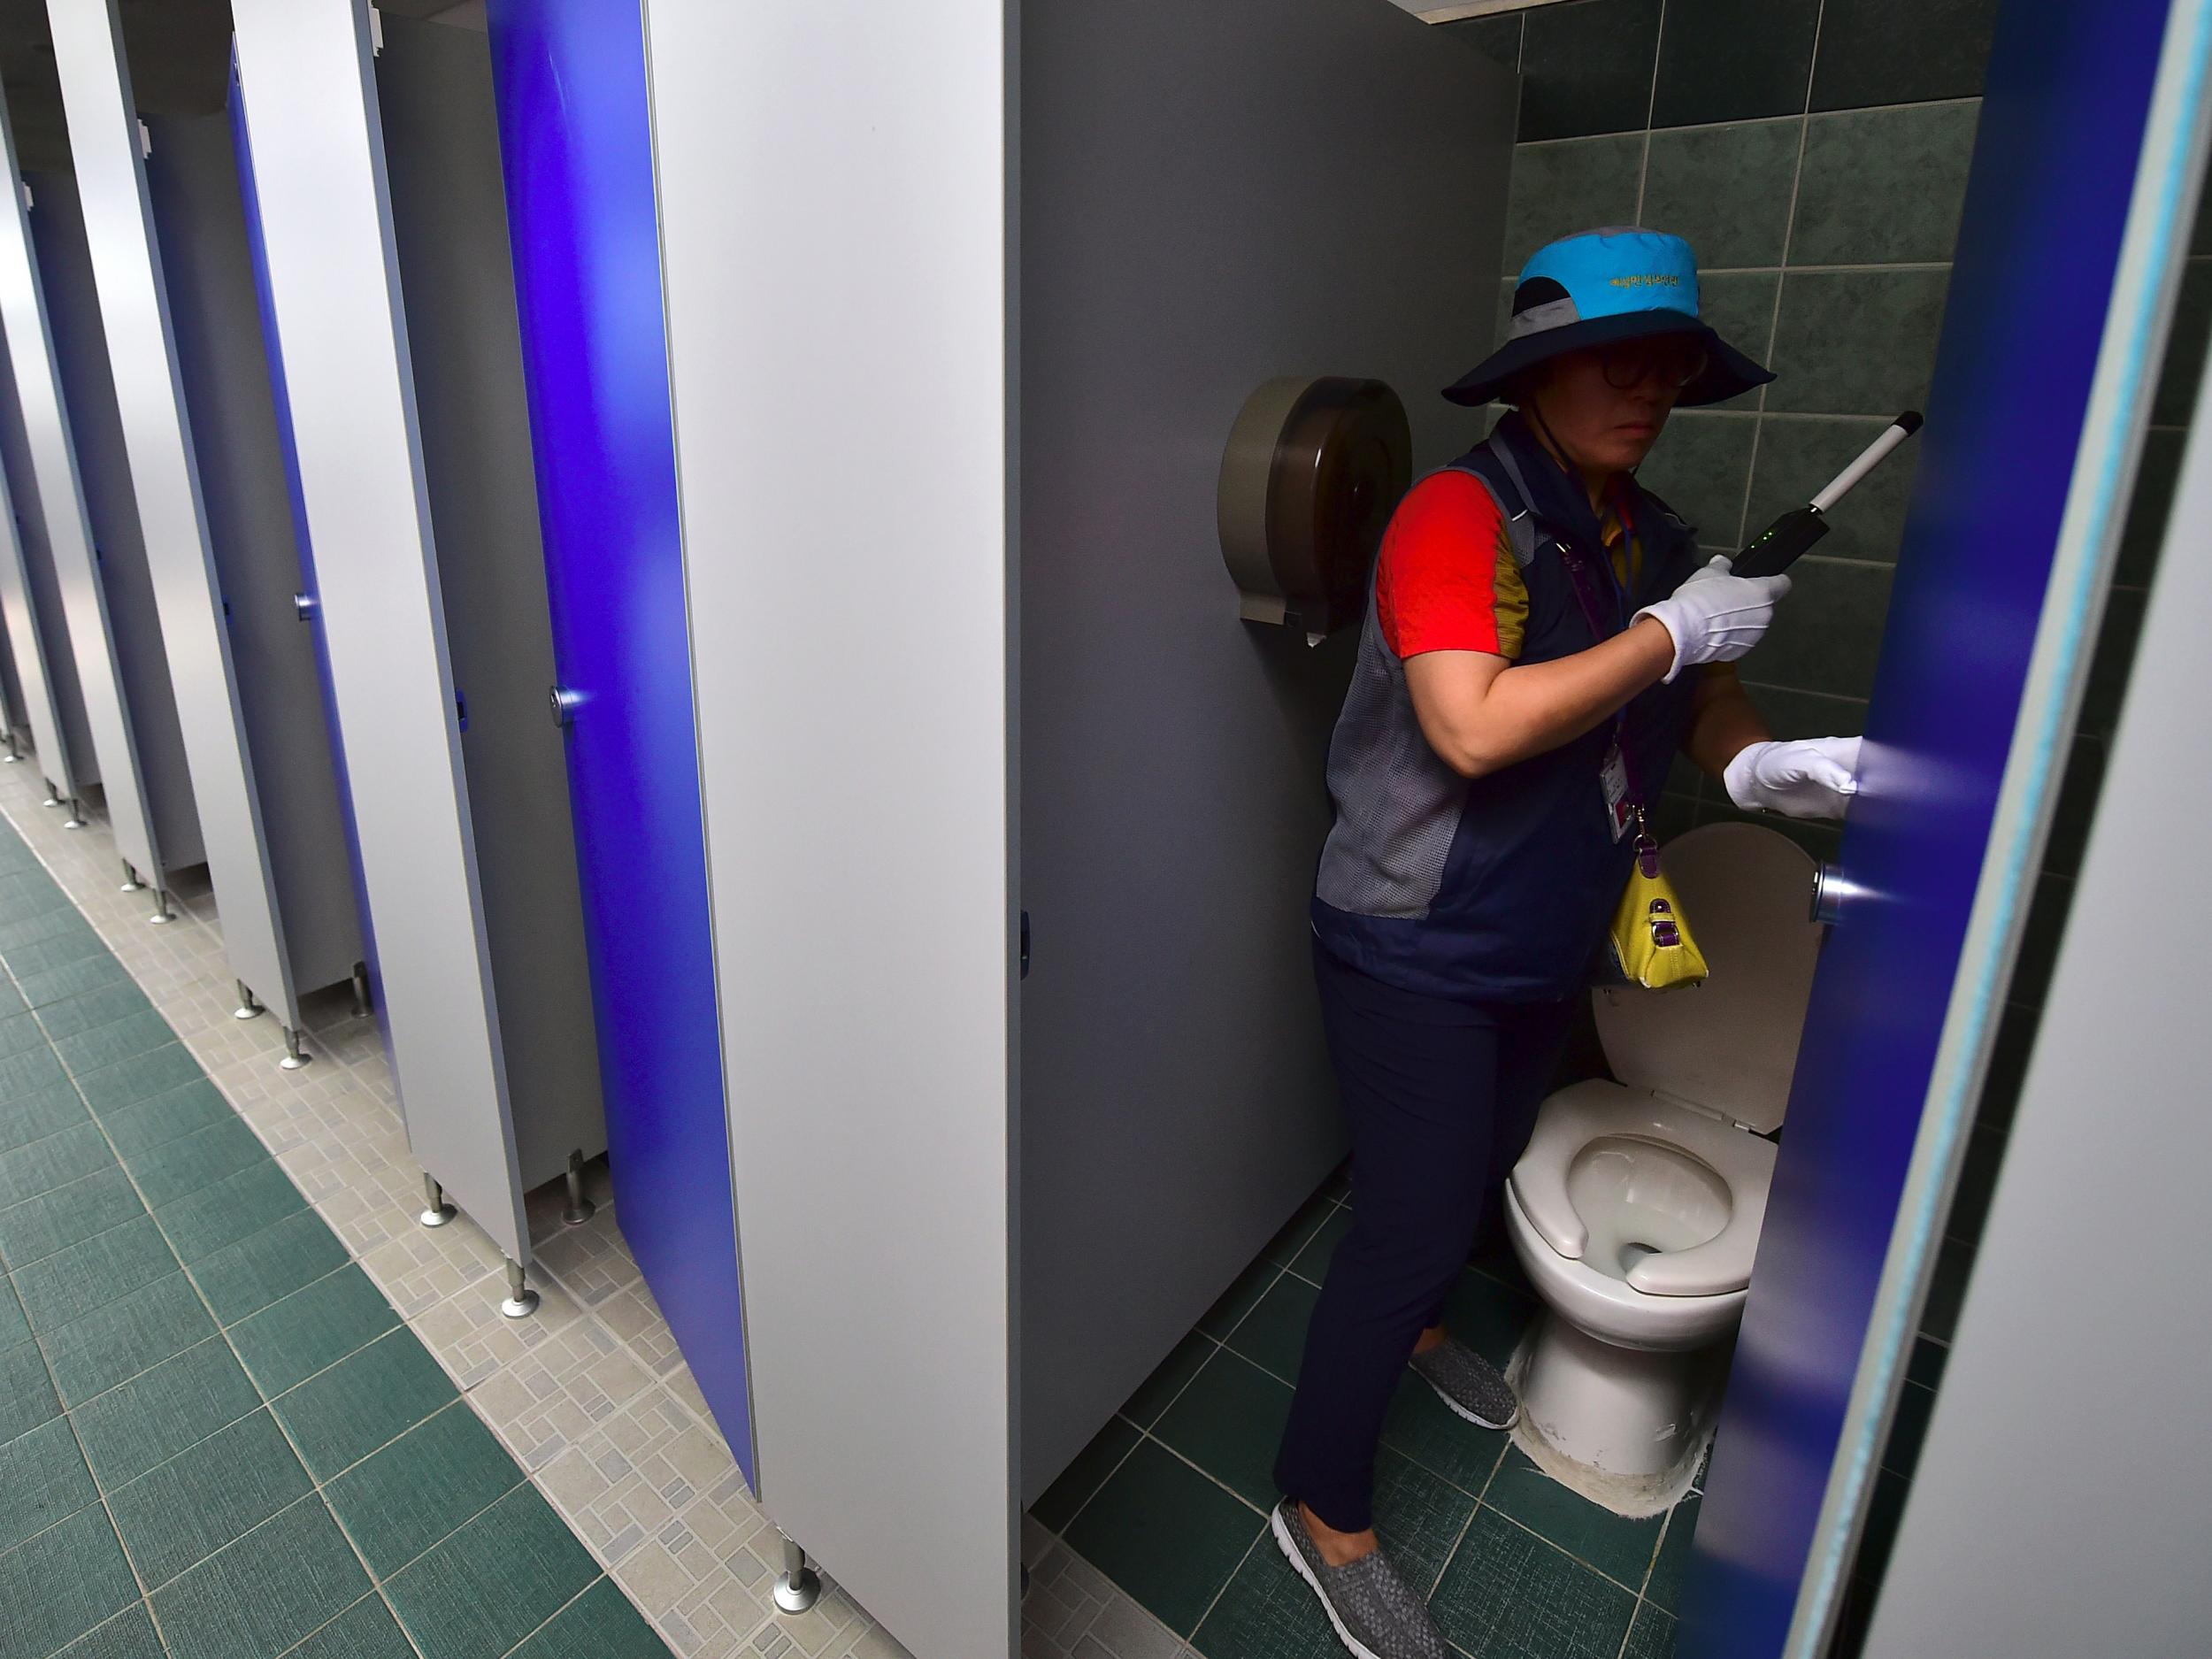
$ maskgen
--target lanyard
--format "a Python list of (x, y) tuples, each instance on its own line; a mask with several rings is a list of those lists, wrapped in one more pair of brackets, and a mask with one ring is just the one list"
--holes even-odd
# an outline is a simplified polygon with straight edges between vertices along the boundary
[[(1627, 595), (1624, 584), (1607, 579), (1614, 601), (1615, 626), (1609, 628), (1603, 621), (1594, 576), (1583, 555), (1562, 537), (1553, 542), (1568, 573), (1594, 643), (1600, 643), (1627, 627)], [(1647, 833), (1647, 800), (1628, 742), (1628, 705), (1624, 704), (1615, 716), (1611, 749), (1620, 757), (1626, 799), (1637, 827), (1636, 847), (1647, 875), (1656, 875), (1656, 843)], [(1521, 495), (1524, 512), (1531, 510), (1531, 498), (1525, 478), (1509, 448), (1494, 434), (1488, 443)], [(1624, 522), (1624, 537), (1631, 534)]]

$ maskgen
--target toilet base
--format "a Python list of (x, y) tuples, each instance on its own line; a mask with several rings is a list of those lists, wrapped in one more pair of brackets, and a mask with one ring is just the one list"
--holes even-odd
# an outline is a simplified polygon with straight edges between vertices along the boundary
[(1686, 1351), (1663, 1352), (1621, 1348), (1596, 1340), (1548, 1310), (1517, 1348), (1507, 1374), (1522, 1402), (1515, 1439), (1539, 1466), (1588, 1499), (1624, 1516), (1646, 1516), (1663, 1512), (1688, 1488), (1710, 1438), (1732, 1342)]

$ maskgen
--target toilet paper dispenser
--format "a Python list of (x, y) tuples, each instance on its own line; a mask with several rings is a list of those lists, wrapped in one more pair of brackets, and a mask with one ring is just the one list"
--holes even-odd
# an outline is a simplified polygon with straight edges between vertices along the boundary
[(1362, 616), (1370, 570), (1388, 519), (1411, 480), (1411, 438), (1404, 407), (1394, 391), (1379, 380), (1340, 377), (1283, 377), (1267, 381), (1248, 397), (1231, 430), (1217, 489), (1217, 527), (1225, 563), (1240, 594), (1240, 613), (1246, 621), (1302, 627), (1310, 645)]

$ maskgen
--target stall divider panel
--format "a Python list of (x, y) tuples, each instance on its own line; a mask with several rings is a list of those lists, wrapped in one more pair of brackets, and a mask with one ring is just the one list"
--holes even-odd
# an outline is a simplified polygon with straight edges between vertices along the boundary
[[(40, 770), (60, 796), (74, 799), (78, 793), (58, 717), (58, 698), (35, 604), (35, 589), (27, 547), (26, 504), (16, 501), (12, 470), (0, 465), (0, 514), (6, 515), (7, 546), (0, 555), (0, 620), (4, 622), (12, 680)], [(8, 388), (0, 386), (0, 397), (9, 397)]]
[(296, 986), (281, 935), (281, 919), (224, 611), (224, 597), (211, 545), (144, 171), (141, 137), (114, 0), (105, 4), (50, 4), (49, 11), (107, 354), (160, 629), (228, 961), (234, 976), (274, 1008), (289, 1031), (302, 1027)]
[(32, 244), (40, 274), (53, 349), (132, 748), (155, 843), (165, 869), (172, 871), (203, 863), (205, 856), (160, 625), (95, 285), (89, 243), (75, 175), (33, 173)]
[(293, 596), (304, 584), (270, 365), (266, 357), (236, 154), (227, 115), (149, 117), (153, 144), (146, 172), (200, 488), (220, 584), (229, 642), (281, 926), (279, 933), (295, 984), (302, 993), (346, 980), (364, 956), (347, 813), (342, 801), (313, 629), (299, 620)]
[(4, 329), (40, 512), (50, 548), (97, 768), (118, 850), (141, 878), (160, 890), (168, 885), (124, 702), (120, 671), (76, 459), (33, 237), (27, 186), (19, 168), (11, 119), (0, 95), (0, 157), (12, 199), (0, 212), (0, 329)]
[[(0, 734), (11, 747), (11, 757), (20, 760), (19, 745), (28, 738), (27, 720), (21, 681), (15, 668), (12, 653), (7, 647), (4, 612), (0, 614)], [(4, 482), (0, 482), (0, 515), (11, 512)], [(11, 522), (8, 534), (13, 539), (18, 534)], [(0, 570), (4, 570), (10, 561), (0, 557)], [(4, 577), (0, 575), (0, 586), (4, 586)], [(19, 565), (19, 550), (15, 562)]]
[(623, 1233), (749, 1482), (754, 1461), (703, 832), (641, 11), (635, 0), (496, 0), (488, 12), (511, 245), (534, 437), (555, 653), (566, 709), (567, 762), (597, 1025), (611, 1169)]
[(236, 51), (260, 229), (305, 518), (312, 543), (319, 608), (379, 961), (381, 1002), (411, 1144), (425, 1168), (517, 1263), (529, 1260), (512, 1125), (414, 401), (407, 331), (392, 240), (366, 0), (234, 0)]
[(52, 549), (39, 499), (28, 437), (8, 354), (0, 349), (0, 470), (4, 472), (27, 579), (27, 626), (44, 662), (50, 714), (59, 748), (53, 771), (42, 764), (42, 773), (62, 799), (75, 799), (99, 782), (98, 767), (71, 643)]
[(461, 724), (461, 747), (503, 1058), (514, 1112), (518, 1179), (525, 1191), (563, 1174), (572, 1150), (595, 1157), (606, 1145), (591, 984), (562, 733), (549, 703), (555, 662), (488, 46), (483, 31), (433, 20), (386, 17), (376, 73), (394, 241), (406, 316), (425, 484), (439, 543), (436, 570)]
[[(381, 976), (367, 890), (362, 873), (359, 841), (326, 634), (319, 628), (302, 626), (319, 611), (319, 595), (268, 269), (234, 35), (226, 119), (233, 158), (233, 171), (252, 285), (259, 360), (265, 369), (296, 567), (291, 622), (306, 635), (315, 678), (314, 710), (322, 725), (336, 796), (337, 818), (347, 851), (346, 866), (372, 1008), (381, 1016)], [(391, 1070), (397, 1074), (388, 1022), (379, 1018), (375, 1025)]]
[(731, 5), (725, 0), (649, 0), (645, 22), (701, 774), (762, 1503), (908, 1649), (932, 1658), (1005, 1659), (1016, 1650), (1014, 1029), (1012, 605), (1010, 82), (1017, 11), (1001, 0), (944, 0), (927, 7)]

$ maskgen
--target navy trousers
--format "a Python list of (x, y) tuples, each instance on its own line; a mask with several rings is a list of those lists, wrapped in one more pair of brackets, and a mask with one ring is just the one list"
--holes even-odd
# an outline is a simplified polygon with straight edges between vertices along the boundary
[(1353, 1225), (1332, 1259), (1307, 1336), (1294, 1402), (1274, 1472), (1279, 1486), (1336, 1530), (1356, 1532), (1371, 1526), (1374, 1464), (1383, 1422), (1420, 1331), (1440, 1319), (1446, 1299), (1464, 1267), (1486, 1202), (1524, 1148), (1555, 1071), (1578, 998), (1547, 1003), (1466, 1003), (1399, 990), (1345, 964), (1316, 941), (1315, 958), (1325, 1036), (1350, 1129)]

